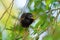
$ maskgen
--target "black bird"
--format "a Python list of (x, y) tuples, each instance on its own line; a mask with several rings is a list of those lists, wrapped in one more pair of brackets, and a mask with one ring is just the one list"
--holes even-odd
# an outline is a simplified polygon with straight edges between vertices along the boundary
[(20, 20), (21, 25), (25, 28), (29, 27), (30, 24), (34, 21), (33, 16), (31, 13), (23, 13), (21, 16), (21, 22)]

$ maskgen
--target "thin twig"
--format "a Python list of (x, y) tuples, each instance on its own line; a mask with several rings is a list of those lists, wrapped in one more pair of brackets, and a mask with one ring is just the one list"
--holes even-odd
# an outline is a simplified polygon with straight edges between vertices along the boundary
[[(9, 7), (8, 8), (8, 9), (7, 8), (5, 12), (4, 12), (2, 17), (1, 18), (3, 17), (8, 10), (10, 7), (11, 6), (10, 12), (6, 22), (7, 23), (10, 16), (10, 15), (13, 5), (14, 0), (13, 0)], [(6, 28), (6, 23), (5, 26), (3, 30)], [(12, 3), (12, 7), (11, 5)]]
[[(16, 19), (19, 19), (17, 18), (14, 16), (13, 17), (7, 10), (7, 13), (12, 17)], [(7, 8), (3, 2), (2, 0), (1, 1), (1, 2), (5, 8), (6, 10)]]
[(2, 19), (6, 12), (7, 12), (14, 0), (12, 2), (12, 3), (10, 3), (9, 7), (6, 9), (0, 18), (0, 21)]
[(8, 18), (7, 18), (5, 26), (6, 26), (7, 23), (9, 19), (10, 15), (11, 12), (13, 7), (14, 1), (15, 0), (13, 0), (11, 6), (10, 12)]
[[(57, 27), (57, 19), (60, 13), (60, 9), (58, 14), (57, 12), (57, 14), (54, 20), (54, 21)], [(54, 35), (55, 30), (54, 28), (53, 33)]]

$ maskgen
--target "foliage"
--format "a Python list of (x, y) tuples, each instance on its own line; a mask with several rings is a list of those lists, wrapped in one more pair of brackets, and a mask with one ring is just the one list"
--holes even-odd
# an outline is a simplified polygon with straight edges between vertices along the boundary
[[(39, 39), (39, 35), (42, 34), (43, 32), (47, 30), (48, 31), (48, 35), (46, 37), (43, 38), (43, 40), (60, 40), (60, 21), (58, 21), (58, 17), (60, 15), (60, 1), (59, 0), (29, 0), (28, 5), (27, 5), (28, 8), (30, 13), (31, 12), (33, 15), (35, 20), (30, 26), (29, 28), (24, 28), (20, 24), (19, 22), (20, 22), (19, 17), (21, 14), (20, 10), (17, 10), (17, 8), (16, 7), (14, 7), (14, 0), (0, 0), (0, 6), (1, 6), (1, 10), (0, 10), (0, 24), (2, 24), (0, 25), (0, 29), (1, 31), (0, 31), (0, 38), (1, 40), (34, 40), (34, 38), (33, 37), (31, 37), (30, 33), (29, 33), (29, 28), (32, 28), (34, 32), (32, 34), (36, 35), (35, 34), (38, 34), (37, 37), (35, 38), (37, 40)], [(6, 30), (6, 39), (4, 35), (5, 34), (5, 30)], [(1, 25), (4, 25), (4, 26), (1, 26)], [(55, 12), (57, 13), (55, 14)], [(57, 15), (55, 16), (55, 15)], [(49, 29), (49, 28), (51, 28)], [(57, 11), (57, 12), (56, 12)], [(20, 13), (19, 12), (20, 12)], [(55, 14), (55, 15), (54, 15)], [(54, 15), (54, 16), (53, 16)], [(60, 20), (60, 19), (59, 20)], [(1, 29), (2, 29), (2, 30)], [(4, 39), (3, 38), (4, 38)]]

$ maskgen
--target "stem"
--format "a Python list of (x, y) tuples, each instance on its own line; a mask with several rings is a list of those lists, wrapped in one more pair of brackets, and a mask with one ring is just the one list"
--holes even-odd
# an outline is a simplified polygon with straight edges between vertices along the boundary
[[(0, 18), (0, 20), (1, 20), (10, 7), (13, 2), (14, 0), (12, 2), (12, 3), (10, 3), (9, 7), (6, 9)], [(1, 1), (3, 4), (2, 0)], [(5, 6), (4, 3), (3, 5)]]

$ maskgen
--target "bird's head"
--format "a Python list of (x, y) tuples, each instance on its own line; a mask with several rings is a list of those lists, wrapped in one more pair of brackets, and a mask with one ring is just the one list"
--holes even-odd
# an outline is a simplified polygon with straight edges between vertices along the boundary
[(33, 17), (34, 16), (30, 13), (23, 13), (21, 17), (21, 22), (22, 26), (28, 27), (34, 20)]

